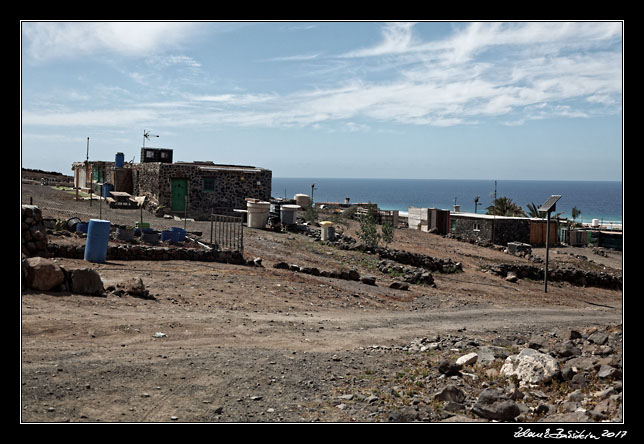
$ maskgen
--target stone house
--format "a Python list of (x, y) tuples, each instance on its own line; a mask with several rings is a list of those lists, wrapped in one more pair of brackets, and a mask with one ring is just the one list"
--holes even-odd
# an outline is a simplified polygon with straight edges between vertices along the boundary
[(246, 198), (251, 198), (270, 201), (272, 178), (272, 172), (266, 169), (252, 166), (232, 165), (220, 165), (209, 162), (177, 162), (173, 163), (153, 162), (132, 164), (132, 178), (133, 194), (146, 197), (146, 202), (152, 207), (167, 213), (177, 213), (183, 215), (185, 211), (191, 218), (207, 219), (212, 212), (219, 214), (234, 214), (234, 209), (246, 209)]
[[(496, 216), (484, 214), (457, 212), (451, 212), (450, 217), (450, 233), (464, 239), (479, 242), (491, 242), (498, 245), (505, 245), (509, 242), (519, 242), (534, 245), (545, 245), (547, 220), (538, 218)], [(556, 220), (551, 220), (550, 237), (550, 246), (558, 243), (557, 224)]]
[(163, 149), (146, 148), (141, 151), (142, 163), (102, 162), (76, 162), (71, 166), (74, 171), (75, 187), (88, 188), (91, 182), (95, 193), (100, 193), (101, 186), (108, 185), (107, 189), (126, 192), (136, 196), (145, 196), (145, 208), (158, 214), (173, 214), (199, 219), (208, 219), (211, 213), (235, 215), (234, 209), (246, 209), (246, 198), (251, 198), (269, 201), (271, 196), (272, 172), (266, 169), (248, 165), (222, 165), (209, 161), (181, 162), (172, 162), (172, 149)]

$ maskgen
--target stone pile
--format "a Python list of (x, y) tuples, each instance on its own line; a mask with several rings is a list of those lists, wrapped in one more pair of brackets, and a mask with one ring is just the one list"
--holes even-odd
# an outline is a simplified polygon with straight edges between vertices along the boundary
[(100, 277), (96, 271), (89, 268), (79, 268), (67, 269), (60, 266), (53, 260), (41, 257), (31, 257), (22, 260), (22, 286), (23, 290), (28, 288), (39, 291), (52, 291), (56, 292), (67, 291), (77, 294), (100, 296), (104, 295), (104, 289), (102, 281)]
[[(345, 270), (333, 270), (329, 271), (325, 270), (320, 270), (315, 267), (303, 267), (282, 261), (274, 264), (272, 268), (283, 269), (312, 275), (345, 280), (358, 281), (368, 285), (376, 285), (376, 278), (372, 276), (361, 276), (359, 272), (355, 269)], [(407, 283), (394, 281), (390, 284), (388, 288), (403, 290), (408, 290), (409, 288)]]
[(421, 284), (436, 287), (432, 274), (423, 268), (417, 267), (407, 267), (400, 265), (395, 262), (387, 260), (381, 260), (376, 268), (383, 273), (390, 274), (399, 276), (406, 282), (413, 284)]
[(37, 206), (31, 205), (22, 205), (21, 212), (22, 221), (21, 227), (22, 252), (26, 257), (41, 256), (46, 256), (48, 251), (47, 248), (47, 234), (41, 211)]
[(465, 423), (474, 420), (525, 422), (533, 421), (554, 422), (586, 422), (621, 421), (622, 389), (622, 326), (617, 325), (582, 329), (561, 329), (548, 333), (494, 338), (490, 341), (457, 336), (417, 338), (405, 346), (371, 346), (369, 350), (385, 352), (396, 349), (411, 353), (427, 353), (429, 371), (423, 384), (433, 388), (432, 400), (441, 402), (443, 417), (455, 416)]
[(381, 259), (389, 259), (399, 263), (425, 269), (425, 270), (443, 273), (456, 273), (462, 271), (462, 264), (449, 259), (442, 259), (422, 254), (387, 248), (378, 247), (373, 250)]

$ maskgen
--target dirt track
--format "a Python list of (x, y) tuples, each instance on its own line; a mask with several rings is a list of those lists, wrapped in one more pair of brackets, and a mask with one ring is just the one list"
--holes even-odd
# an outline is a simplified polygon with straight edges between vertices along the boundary
[[(244, 232), (246, 257), (262, 257), (264, 268), (186, 261), (110, 261), (90, 266), (98, 271), (106, 287), (139, 276), (156, 300), (147, 300), (107, 293), (107, 297), (22, 291), (21, 324), (21, 420), (25, 422), (76, 421), (101, 422), (154, 422), (379, 421), (391, 419), (391, 412), (405, 407), (403, 399), (371, 403), (344, 401), (348, 408), (338, 408), (338, 397), (347, 393), (366, 396), (377, 392), (380, 400), (401, 381), (393, 377), (401, 371), (420, 368), (428, 358), (437, 359), (438, 354), (410, 353), (402, 349), (417, 338), (450, 336), (483, 344), (495, 339), (550, 334), (564, 328), (606, 327), (622, 323), (622, 292), (552, 282), (545, 294), (542, 282), (523, 280), (513, 284), (483, 271), (484, 264), (528, 261), (494, 250), (411, 230), (397, 230), (393, 247), (462, 262), (464, 272), (450, 275), (434, 274), (436, 288), (412, 284), (407, 292), (386, 287), (392, 278), (374, 269), (375, 257), (322, 245), (302, 235), (248, 229)], [(43, 216), (63, 219), (81, 213), (98, 216), (98, 208), (47, 187), (23, 184), (23, 202), (43, 207)], [(275, 269), (271, 266), (280, 260), (327, 270), (352, 267), (377, 277), (377, 286)], [(605, 257), (582, 251), (591, 261), (574, 258), (569, 248), (551, 252), (552, 264), (562, 261), (586, 268), (621, 267), (621, 254), (612, 252)], [(102, 208), (102, 218), (125, 224), (138, 220), (138, 211)], [(175, 226), (178, 222), (158, 219), (146, 214), (145, 218), (157, 229)], [(68, 268), (89, 266), (86, 261), (58, 258), (59, 265)], [(208, 233), (208, 222), (188, 222), (187, 230)], [(423, 401), (435, 387), (429, 384), (414, 397)]]

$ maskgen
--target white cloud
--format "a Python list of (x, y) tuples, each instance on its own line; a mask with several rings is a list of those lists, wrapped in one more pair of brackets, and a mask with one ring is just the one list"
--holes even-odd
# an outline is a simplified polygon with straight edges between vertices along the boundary
[[(378, 127), (364, 119), (415, 125), (449, 126), (476, 123), (487, 117), (503, 117), (505, 124), (514, 125), (531, 120), (552, 117), (582, 118), (599, 113), (614, 113), (621, 103), (622, 85), (621, 28), (620, 23), (483, 23), (459, 24), (452, 34), (439, 40), (423, 41), (417, 28), (423, 24), (405, 23), (384, 24), (381, 39), (376, 45), (341, 54), (336, 59), (349, 66), (343, 68), (351, 74), (338, 83), (329, 82), (324, 74), (317, 73), (320, 86), (281, 94), (259, 91), (239, 93), (185, 93), (174, 91), (174, 100), (144, 103), (119, 110), (56, 112), (25, 112), (22, 121), (31, 124), (91, 125), (136, 124), (153, 118), (169, 126), (177, 125), (302, 126), (321, 128), (321, 124), (341, 121), (345, 130), (365, 130)], [(161, 28), (148, 39), (143, 39), (137, 45), (158, 48), (176, 43), (187, 30), (176, 31), (175, 38), (161, 38)], [(188, 56), (155, 57), (154, 62), (164, 66), (178, 65), (201, 70), (201, 64)], [(110, 47), (124, 53), (134, 51), (133, 45), (110, 43), (93, 35), (86, 44), (91, 48)], [(386, 62), (389, 70), (398, 64), (394, 77), (370, 76), (370, 69), (381, 70), (380, 60)], [(143, 83), (145, 78), (136, 73), (130, 73), (133, 79)], [(119, 35), (122, 30), (111, 28), (105, 34)], [(364, 65), (366, 58), (373, 60), (373, 65)], [(359, 126), (351, 121), (367, 122)]]
[(75, 58), (103, 52), (119, 54), (127, 56), (146, 57), (162, 49), (175, 48), (191, 37), (197, 29), (198, 23), (181, 22), (22, 22), (22, 33), (25, 55), (36, 61), (44, 61), (59, 58)]

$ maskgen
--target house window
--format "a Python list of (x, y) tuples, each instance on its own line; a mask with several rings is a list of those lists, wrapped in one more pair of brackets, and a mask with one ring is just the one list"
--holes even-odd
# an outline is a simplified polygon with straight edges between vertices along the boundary
[(203, 178), (202, 185), (202, 190), (208, 192), (214, 192), (215, 190), (215, 179), (213, 178)]
[(154, 158), (154, 152), (149, 150), (145, 152), (145, 154), (146, 158), (150, 159)]
[(476, 231), (480, 231), (480, 223), (476, 222), (473, 225), (473, 230)]
[(456, 221), (455, 219), (451, 219), (450, 226), (451, 231), (456, 231)]

